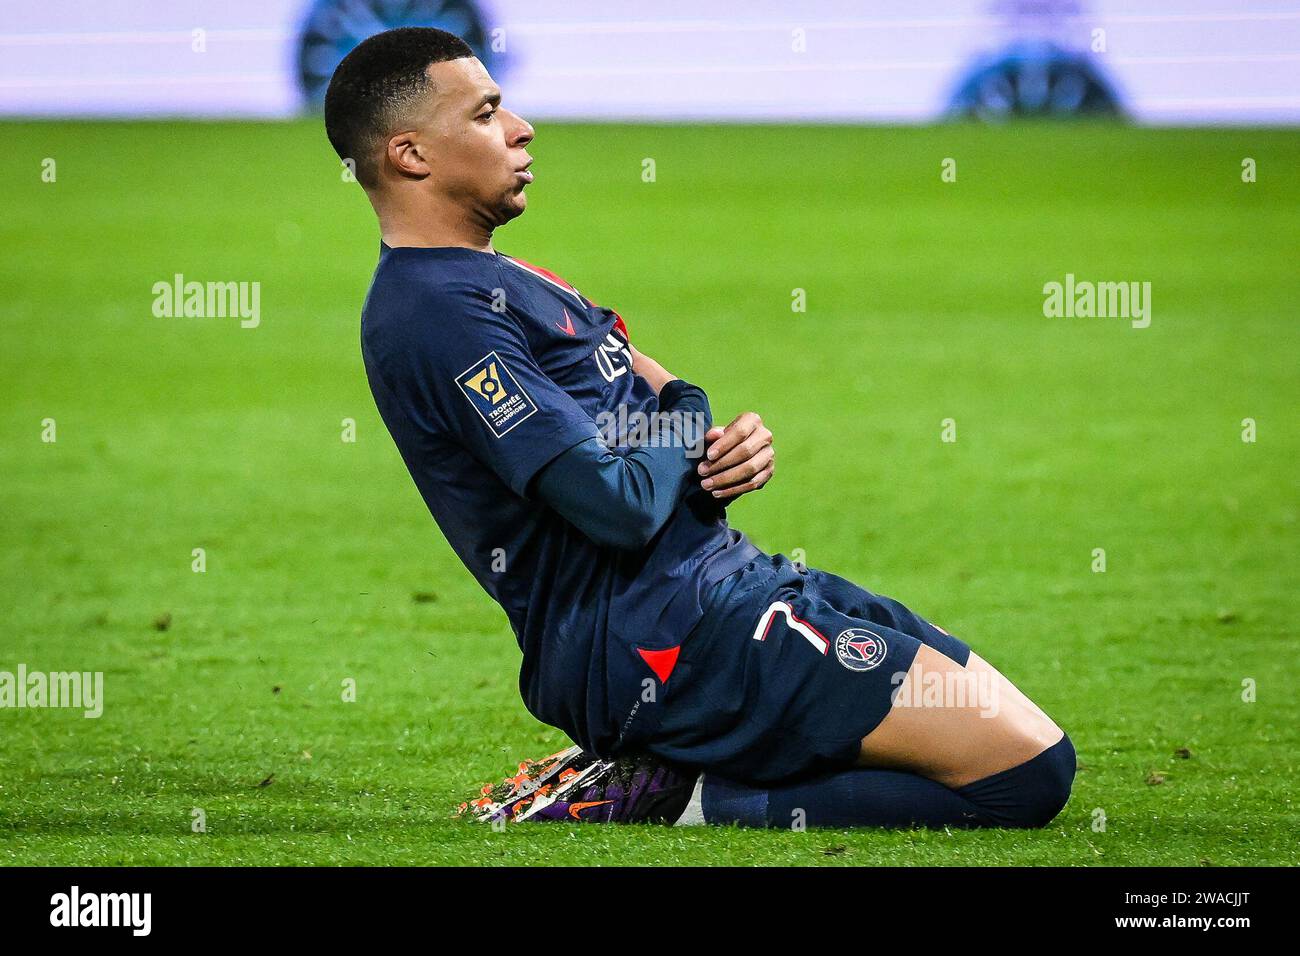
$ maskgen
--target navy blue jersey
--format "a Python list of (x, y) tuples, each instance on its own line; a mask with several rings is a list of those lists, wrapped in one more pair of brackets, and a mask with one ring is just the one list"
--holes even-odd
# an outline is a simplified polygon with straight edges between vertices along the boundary
[(644, 550), (621, 550), (597, 544), (537, 498), (533, 478), (561, 453), (592, 437), (606, 437), (598, 423), (658, 410), (658, 399), (646, 381), (632, 372), (626, 325), (614, 311), (596, 306), (559, 277), (514, 258), (461, 248), (383, 247), (362, 314), (362, 352), (375, 402), (428, 508), (454, 551), (484, 589), (504, 608), (523, 654), (519, 689), (532, 715), (567, 732), (582, 747), (605, 755), (651, 734), (657, 708), (643, 708), (648, 683), (667, 681), (680, 644), (698, 621), (706, 588), (759, 554), (739, 531), (727, 527), (723, 505), (695, 486)]

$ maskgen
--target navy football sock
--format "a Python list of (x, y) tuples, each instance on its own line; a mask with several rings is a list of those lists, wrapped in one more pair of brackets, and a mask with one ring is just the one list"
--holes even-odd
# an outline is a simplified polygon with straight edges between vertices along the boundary
[(703, 778), (702, 807), (705, 822), (712, 824), (789, 828), (796, 826), (852, 827), (859, 826), (888, 827), (1040, 827), (1052, 819), (1066, 803), (1074, 774), (1075, 752), (1067, 735), (1062, 740), (1025, 763), (954, 790), (919, 775), (898, 771), (860, 767), (770, 788), (751, 787), (707, 774)]
[(1062, 739), (1027, 762), (957, 789), (957, 793), (978, 805), (995, 827), (1042, 827), (1056, 816), (1068, 800), (1077, 764), (1075, 749), (1067, 734)]
[(837, 827), (980, 826), (988, 823), (974, 803), (939, 783), (911, 773), (873, 768), (856, 768), (811, 778), (805, 781), (768, 788), (754, 788), (706, 774), (703, 781), (702, 806), (705, 822), (712, 824), (738, 824), (742, 826), (788, 828), (807, 826)]

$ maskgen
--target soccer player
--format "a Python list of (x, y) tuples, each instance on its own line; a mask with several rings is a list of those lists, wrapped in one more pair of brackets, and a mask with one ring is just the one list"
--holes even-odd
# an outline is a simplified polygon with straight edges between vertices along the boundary
[(591, 301), (558, 275), (494, 249), (494, 230), (525, 212), (534, 129), (502, 104), (501, 91), (465, 42), (439, 29), (402, 28), (365, 39), (336, 69), (325, 102), (325, 130), (339, 157), (351, 164), (377, 215), (383, 242), (362, 317), (362, 352), (374, 400), (425, 502), (458, 557), (507, 615), (522, 650), (520, 693), (533, 716), (566, 732), (578, 746), (515, 780), (516, 791), (576, 819), (687, 820), (761, 826), (1042, 826), (1063, 808), (1076, 770), (1072, 742), (1054, 722), (966, 644), (902, 606), (839, 577), (761, 551), (725, 520), (728, 502), (764, 487), (774, 472), (773, 436), (752, 411), (715, 427), (706, 393), (636, 350), (620, 315)]

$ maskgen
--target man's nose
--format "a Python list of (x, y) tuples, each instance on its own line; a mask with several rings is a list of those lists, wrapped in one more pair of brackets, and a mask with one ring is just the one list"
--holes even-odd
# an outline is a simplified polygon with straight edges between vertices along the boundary
[(509, 143), (513, 146), (525, 146), (534, 139), (535, 132), (532, 126), (520, 116), (511, 112), (510, 117), (513, 122), (512, 134)]

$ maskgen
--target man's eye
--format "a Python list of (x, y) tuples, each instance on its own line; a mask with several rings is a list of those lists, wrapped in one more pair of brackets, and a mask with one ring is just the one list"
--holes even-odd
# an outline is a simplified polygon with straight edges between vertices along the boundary
[(483, 121), (490, 120), (495, 114), (497, 110), (492, 110), (478, 116), (477, 119)]

